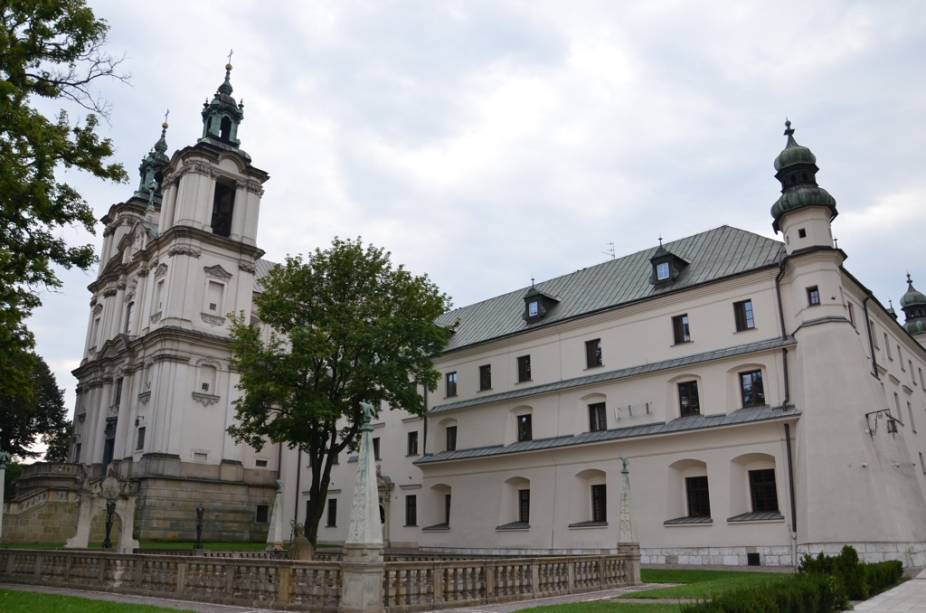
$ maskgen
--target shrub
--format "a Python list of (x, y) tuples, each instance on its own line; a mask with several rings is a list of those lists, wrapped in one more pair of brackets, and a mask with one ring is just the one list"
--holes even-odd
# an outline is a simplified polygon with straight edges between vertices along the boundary
[(802, 557), (799, 570), (803, 575), (820, 575), (836, 577), (842, 585), (848, 597), (853, 600), (863, 600), (896, 584), (901, 579), (903, 570), (901, 561), (893, 561), (874, 563), (860, 563), (857, 553), (853, 547), (845, 545), (838, 556), (827, 556), (821, 553), (814, 557), (807, 555)]
[(845, 609), (849, 604), (840, 581), (831, 576), (818, 573), (795, 576), (791, 581), (766, 584), (723, 593), (713, 597), (710, 601), (682, 606), (681, 613), (833, 613)]
[(879, 593), (895, 585), (901, 580), (903, 573), (903, 567), (901, 562), (896, 560), (877, 563), (870, 563), (862, 565), (865, 581), (872, 595)]

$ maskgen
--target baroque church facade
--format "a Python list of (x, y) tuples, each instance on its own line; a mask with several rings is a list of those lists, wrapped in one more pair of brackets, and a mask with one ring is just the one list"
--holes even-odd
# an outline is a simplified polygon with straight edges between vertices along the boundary
[[(837, 201), (816, 182), (816, 159), (787, 126), (787, 144), (774, 162), (781, 193), (771, 212), (778, 241), (725, 225), (447, 312), (439, 321), (455, 330), (448, 347), (435, 361), (442, 383), (426, 397), (427, 413), (421, 417), (383, 407), (374, 426), (384, 536), (389, 546), (461, 553), (571, 553), (616, 550), (620, 457), (629, 459), (634, 518), (644, 563), (791, 565), (800, 553), (854, 544), (865, 559), (901, 558), (909, 565), (926, 567), (926, 432), (926, 348), (926, 297), (909, 284), (901, 302), (904, 324), (843, 266), (846, 256), (831, 237)], [(300, 453), (271, 444), (259, 452), (234, 442), (225, 431), (233, 421), (238, 378), (229, 365), (229, 313), (252, 315), (252, 298), (270, 266), (255, 242), (265, 173), (252, 165), (237, 136), (244, 109), (233, 99), (228, 65), (225, 80), (203, 111), (203, 137), (167, 158), (164, 134), (140, 165), (141, 181), (133, 197), (108, 211), (99, 275), (93, 283), (85, 355), (79, 368), (73, 460), (85, 464), (114, 464), (141, 484), (136, 522), (141, 539), (191, 538), (195, 506), (207, 506), (207, 539), (260, 539), (265, 532), (277, 478), (282, 480), (286, 520), (304, 521), (309, 472)], [(346, 453), (333, 470), (319, 542), (340, 543), (346, 536), (356, 457)]]

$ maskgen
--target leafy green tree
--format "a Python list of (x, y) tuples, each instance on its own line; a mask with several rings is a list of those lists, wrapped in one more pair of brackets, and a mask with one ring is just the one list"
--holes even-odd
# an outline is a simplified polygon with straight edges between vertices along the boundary
[(450, 306), (448, 298), (425, 276), (414, 276), (402, 267), (393, 268), (389, 253), (372, 246), (364, 246), (359, 238), (355, 241), (335, 239), (331, 247), (306, 257), (288, 257), (285, 263), (272, 269), (262, 281), (264, 291), (255, 297), (256, 314), (273, 331), (268, 339), (263, 339), (259, 327), (238, 316), (232, 327), (233, 366), (241, 375), (239, 387), (244, 393), (236, 404), (237, 424), (228, 430), (237, 441), (247, 443), (259, 450), (269, 441), (300, 449), (308, 456), (311, 474), (305, 536), (315, 544), (318, 524), (324, 510), (332, 465), (343, 450), (356, 448), (362, 417), (361, 402), (398, 407), (417, 415), (425, 410), (418, 386), (434, 389), (438, 376), (431, 358), (442, 350), (452, 332), (435, 324), (435, 319)]
[(23, 464), (14, 461), (10, 461), (6, 468), (4, 475), (4, 502), (8, 502), (12, 501), (15, 495), (15, 484), (22, 472)]
[(57, 387), (55, 377), (41, 357), (30, 353), (27, 380), (28, 389), (23, 393), (17, 390), (12, 393), (0, 390), (0, 449), (18, 458), (33, 457), (39, 453), (29, 450), (41, 434), (45, 435), (60, 431), (64, 426), (66, 411), (64, 406), (62, 390)]
[[(93, 245), (68, 245), (58, 230), (77, 224), (93, 234), (95, 221), (92, 209), (73, 187), (55, 176), (60, 169), (78, 169), (104, 180), (125, 181), (128, 177), (122, 165), (106, 162), (113, 154), (112, 142), (98, 135), (98, 115), (106, 116), (107, 105), (94, 91), (102, 78), (125, 79), (116, 72), (120, 62), (102, 51), (108, 29), (106, 22), (97, 18), (83, 0), (0, 0), (0, 356), (0, 390), (9, 396), (20, 390), (28, 394), (29, 354), (34, 340), (24, 321), (41, 302), (37, 290), (61, 286), (54, 266), (88, 268), (94, 261)], [(41, 99), (60, 101), (87, 113), (83, 120), (72, 123), (63, 109), (55, 118), (48, 118), (33, 106)]]
[(73, 420), (63, 420), (58, 428), (49, 433), (44, 436), (44, 441), (47, 447), (44, 457), (44, 462), (61, 463), (68, 463), (70, 459), (71, 444), (73, 440)]

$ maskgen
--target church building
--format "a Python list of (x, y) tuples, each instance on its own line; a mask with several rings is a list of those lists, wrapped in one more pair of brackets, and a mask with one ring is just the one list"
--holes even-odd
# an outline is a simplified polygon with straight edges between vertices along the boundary
[[(384, 537), (389, 547), (472, 554), (544, 554), (616, 550), (620, 457), (629, 461), (634, 517), (644, 563), (791, 565), (801, 553), (854, 545), (864, 559), (899, 558), (909, 565), (926, 567), (926, 432), (926, 330), (926, 298), (907, 276), (903, 324), (844, 265), (847, 255), (832, 239), (837, 200), (818, 184), (815, 154), (797, 143), (788, 122), (785, 147), (773, 163), (781, 192), (770, 213), (776, 240), (724, 225), (450, 311), (438, 321), (454, 330), (449, 345), (434, 361), (442, 377), (423, 417), (383, 407), (374, 426)], [(304, 521), (309, 475), (303, 455), (275, 444), (257, 451), (235, 443), (225, 431), (234, 421), (237, 375), (229, 368), (229, 313), (252, 315), (252, 299), (270, 266), (256, 242), (263, 184), (269, 179), (239, 146), (243, 107), (233, 99), (229, 64), (223, 84), (202, 110), (202, 138), (166, 157), (165, 131), (140, 166), (141, 180), (134, 196), (108, 210), (99, 275), (92, 285), (84, 360), (74, 374), (79, 379), (73, 460), (85, 464), (116, 464), (140, 483), (139, 538), (191, 538), (196, 504), (210, 508), (207, 539), (262, 539), (278, 478), (283, 481), (286, 520)], [(346, 452), (334, 469), (318, 540), (337, 545), (346, 537), (356, 457)]]

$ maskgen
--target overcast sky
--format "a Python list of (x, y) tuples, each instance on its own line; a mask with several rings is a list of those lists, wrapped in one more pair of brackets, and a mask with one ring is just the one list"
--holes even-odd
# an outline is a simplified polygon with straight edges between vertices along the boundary
[[(170, 107), (169, 151), (194, 143), (201, 133), (200, 107), (222, 81), (226, 54), (234, 48), (233, 94), (246, 105), (239, 136), (255, 165), (270, 173), (262, 203), (258, 244), (274, 260), (329, 244), (333, 236), (360, 237), (392, 251), (394, 261), (428, 275), (460, 306), (606, 260), (609, 241), (621, 255), (725, 224), (773, 236), (769, 208), (780, 193), (771, 162), (784, 145), (783, 124), (786, 114), (793, 121), (798, 142), (813, 149), (821, 168), (818, 180), (839, 202), (833, 231), (850, 258), (845, 265), (884, 301), (902, 296), (907, 269), (926, 291), (926, 172), (926, 2), (584, 2), (576, 0), (509, 2), (190, 2), (155, 3), (90, 1), (97, 15), (109, 21), (111, 53), (125, 56), (131, 84), (105, 83), (101, 90), (112, 105), (110, 125), (102, 125), (132, 177), (131, 185), (103, 184), (75, 173), (64, 175), (86, 195), (98, 216), (133, 193), (140, 159), (157, 139), (164, 109)], [(64, 271), (61, 292), (43, 295), (44, 304), (29, 323), (72, 408), (75, 381), (70, 372), (81, 360), (93, 271)], [(102, 226), (95, 236), (70, 232), (73, 239), (102, 243)]]

